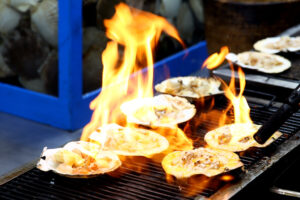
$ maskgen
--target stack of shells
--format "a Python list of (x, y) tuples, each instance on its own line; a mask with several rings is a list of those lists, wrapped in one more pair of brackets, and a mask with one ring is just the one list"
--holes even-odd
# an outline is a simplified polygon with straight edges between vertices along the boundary
[(57, 48), (58, 45), (57, 26), (58, 21), (57, 16), (58, 7), (57, 0), (0, 0), (0, 32), (1, 36), (0, 43), (0, 78), (3, 79), (10, 77), (14, 77), (17, 79), (16, 84), (19, 84), (28, 89), (40, 92), (56, 95), (57, 93), (57, 67), (58, 63)]
[[(53, 95), (57, 95), (58, 89), (58, 6), (58, 0), (0, 0), (0, 81), (9, 82), (23, 87), (35, 91)], [(83, 63), (83, 94), (101, 87), (102, 69), (101, 55), (106, 46), (108, 40), (105, 35), (105, 28), (102, 20), (111, 18), (115, 12), (114, 8), (118, 3), (123, 2), (133, 7), (160, 15), (168, 19), (178, 30), (185, 43), (189, 46), (203, 39), (203, 17), (202, 0), (93, 0), (83, 0), (83, 39), (82, 43)], [(179, 43), (163, 35), (157, 51), (156, 61), (183, 49)]]

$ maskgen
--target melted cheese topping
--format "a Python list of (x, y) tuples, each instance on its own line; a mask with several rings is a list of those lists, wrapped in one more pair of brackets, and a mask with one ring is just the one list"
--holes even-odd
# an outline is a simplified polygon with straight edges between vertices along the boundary
[(293, 48), (298, 47), (299, 49), (300, 45), (300, 37), (296, 37), (292, 38), (288, 36), (282, 36), (284, 37), (279, 37), (281, 38), (277, 41), (272, 42), (274, 43), (268, 43), (264, 46), (271, 49), (282, 50), (280, 51), (285, 51), (289, 48), (291, 47)]
[(123, 113), (127, 116), (127, 121), (133, 123), (149, 126), (156, 127), (172, 127), (177, 124), (187, 121), (195, 115), (196, 111), (195, 106), (188, 102), (185, 98), (175, 97), (168, 95), (159, 95), (152, 98), (136, 99), (125, 103), (121, 105), (121, 109)]
[(155, 89), (159, 92), (178, 96), (196, 98), (200, 98), (206, 96), (222, 93), (220, 90), (221, 83), (219, 80), (212, 78), (205, 78), (195, 77), (189, 76), (191, 77), (179, 77), (168, 79), (155, 86)]
[(164, 137), (154, 132), (145, 129), (133, 128), (125, 128), (120, 126), (116, 124), (110, 124), (100, 128), (95, 132), (90, 135), (90, 139), (100, 144), (103, 150), (112, 151), (120, 155), (143, 156), (147, 156), (159, 153), (167, 149), (169, 145), (168, 140)]
[(281, 37), (274, 37), (263, 39), (258, 41), (254, 44), (254, 48), (259, 51), (269, 53), (288, 52), (292, 52), (299, 51), (300, 49), (300, 36), (296, 37), (283, 36)]
[(273, 68), (277, 66), (280, 66), (284, 64), (282, 60), (277, 58), (279, 57), (271, 54), (255, 52), (245, 52), (243, 53), (238, 54), (238, 62), (240, 62), (246, 65), (249, 65), (255, 67), (264, 68), (268, 69)]
[(261, 145), (262, 144), (257, 143), (253, 136), (258, 130), (260, 127), (260, 125), (252, 124), (230, 124), (218, 128), (207, 133), (204, 138), (206, 142), (210, 147), (229, 151), (237, 152), (246, 150), (251, 147), (266, 147), (282, 135), (283, 134), (279, 132), (275, 132), (272, 137), (268, 139), (265, 143)]
[(60, 174), (67, 175), (74, 177), (78, 176), (77, 177), (107, 173), (116, 169), (121, 165), (121, 161), (119, 159), (117, 155), (112, 152), (100, 151), (100, 147), (98, 145), (81, 141), (76, 142), (71, 142), (66, 145), (62, 148), (52, 149), (45, 149), (43, 152), (41, 157), (45, 157), (45, 159), (41, 158), (37, 165), (38, 168), (44, 171), (52, 170)]
[(238, 155), (232, 152), (214, 149), (206, 148), (198, 148), (198, 149), (187, 151), (176, 151), (169, 154), (162, 160), (162, 165), (166, 173), (173, 175), (178, 178), (186, 178), (196, 174), (203, 174), (209, 177), (217, 175), (242, 166), (243, 165), (240, 161)]
[(259, 71), (266, 73), (279, 73), (284, 71), (290, 68), (291, 66), (291, 62), (283, 57), (282, 56), (274, 55), (269, 53), (265, 53), (249, 51), (247, 52), (239, 53), (238, 55), (231, 53), (227, 54), (226, 57), (229, 60), (244, 68), (246, 68)]

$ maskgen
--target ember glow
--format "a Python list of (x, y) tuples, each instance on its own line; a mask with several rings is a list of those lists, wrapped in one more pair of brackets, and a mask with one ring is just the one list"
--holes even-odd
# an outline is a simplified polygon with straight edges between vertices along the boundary
[[(103, 77), (102, 92), (90, 103), (90, 109), (94, 110), (90, 123), (85, 126), (82, 135), (81, 140), (88, 140), (89, 135), (99, 127), (107, 124), (114, 123), (120, 124), (120, 120), (122, 117), (120, 109), (120, 105), (125, 102), (138, 98), (153, 97), (153, 47), (157, 44), (160, 35), (163, 31), (183, 44), (176, 29), (163, 18), (150, 13), (131, 8), (121, 2), (116, 8), (116, 12), (112, 19), (104, 20), (104, 24), (107, 30), (106, 34), (108, 38), (112, 40), (108, 44), (102, 55), (103, 67)], [(138, 73), (139, 70), (147, 66), (147, 73)], [(118, 55), (122, 47), (124, 49), (122, 55)], [(134, 77), (130, 74), (136, 73)], [(126, 126), (126, 123), (121, 125)]]

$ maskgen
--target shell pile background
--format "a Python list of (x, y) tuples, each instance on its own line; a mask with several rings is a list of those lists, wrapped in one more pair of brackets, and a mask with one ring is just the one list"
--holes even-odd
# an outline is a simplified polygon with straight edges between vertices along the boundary
[(57, 88), (58, 44), (57, 24), (58, 22), (58, 4), (57, 0), (0, 0), (0, 32), (1, 36), (0, 43), (0, 81), (12, 84), (36, 91), (56, 95), (58, 90)]
[[(7, 83), (26, 88), (32, 90), (57, 96), (58, 87), (58, 0), (0, 0), (0, 82)], [(113, 17), (114, 11), (114, 6), (121, 2), (125, 2), (130, 6), (157, 14), (167, 18), (172, 23), (175, 25), (185, 43), (189, 46), (198, 42), (204, 39), (203, 22), (203, 11), (201, 1), (195, 0), (141, 0), (137, 1), (131, 0), (82, 0), (83, 31), (82, 35), (83, 39), (82, 59), (83, 63), (83, 94), (101, 87), (102, 69), (101, 55), (106, 46), (107, 40), (103, 24), (103, 20)], [(155, 60), (157, 61), (177, 52), (182, 49), (181, 45), (174, 40), (164, 35), (163, 35), (157, 48)]]

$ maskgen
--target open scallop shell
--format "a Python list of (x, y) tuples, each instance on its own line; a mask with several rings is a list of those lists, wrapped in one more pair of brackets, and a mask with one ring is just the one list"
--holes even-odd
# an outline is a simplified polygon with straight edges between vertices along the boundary
[(40, 0), (10, 0), (9, 3), (10, 6), (16, 9), (21, 12), (25, 12), (29, 10), (32, 7), (37, 5)]
[(205, 148), (200, 147), (200, 148), (194, 150), (184, 151), (176, 151), (169, 154), (163, 159), (162, 164), (163, 169), (169, 174), (173, 175), (178, 178), (187, 178), (193, 175), (200, 174), (205, 175), (209, 177), (217, 175), (237, 168), (243, 166), (243, 164), (240, 160), (238, 155), (232, 152), (215, 149)]
[(236, 55), (237, 54), (231, 53), (227, 54), (226, 57), (229, 60), (244, 68), (255, 70), (266, 73), (280, 73), (290, 68), (291, 66), (291, 62), (283, 57), (281, 56), (265, 53), (248, 51), (246, 52), (240, 53)]
[(282, 134), (281, 132), (276, 132), (263, 144), (261, 144), (257, 143), (253, 136), (258, 130), (261, 126), (261, 125), (242, 123), (240, 124), (231, 124), (220, 127), (214, 130), (210, 131), (206, 134), (204, 139), (209, 146), (213, 148), (230, 151), (237, 152), (244, 151), (251, 147), (265, 147), (269, 145), (274, 141), (279, 138)]
[(189, 76), (185, 77), (179, 77), (167, 79), (160, 83), (155, 86), (156, 91), (172, 95), (190, 98), (195, 98), (195, 99), (207, 96), (224, 93), (220, 89), (221, 83), (220, 81), (214, 78), (204, 78), (192, 76)]
[(17, 27), (19, 23), (21, 18), (21, 14), (17, 12), (17, 11), (10, 7), (4, 2), (0, 2), (0, 33), (7, 33), (13, 30)]
[(58, 32), (57, 34), (58, 26), (58, 4), (57, 0), (44, 0), (36, 6), (36, 8), (31, 11), (31, 20), (33, 27), (34, 30), (35, 28), (40, 35), (51, 45), (53, 46), (57, 46), (58, 42)]
[(254, 49), (255, 49), (262, 52), (269, 53), (273, 54), (281, 52), (293, 52), (300, 51), (300, 36), (296, 37), (283, 36), (281, 37), (272, 37), (264, 39), (257, 41), (254, 45)]
[[(67, 144), (62, 148), (48, 149), (45, 147), (41, 155), (41, 158), (37, 164), (37, 168), (43, 171), (47, 171), (51, 170), (61, 175), (74, 178), (86, 178), (91, 177), (113, 171), (121, 166), (121, 162), (116, 154), (112, 152), (106, 151), (100, 151), (100, 147), (96, 144), (80, 141), (75, 142), (71, 142)], [(83, 154), (85, 158), (82, 157)]]
[(121, 110), (127, 117), (127, 122), (153, 127), (173, 127), (177, 124), (190, 120), (196, 113), (195, 106), (190, 103), (184, 98), (169, 95), (165, 95), (161, 95), (155, 96), (152, 98), (147, 98), (135, 99), (131, 101), (123, 103), (121, 106)]
[(112, 151), (119, 155), (132, 156), (149, 156), (155, 154), (160, 153), (168, 148), (169, 144), (168, 140), (164, 137), (155, 132), (148, 130), (139, 128), (123, 127), (116, 124), (109, 124), (104, 126), (97, 129), (98, 130), (94, 132), (88, 137), (93, 141), (99, 143), (99, 144), (103, 150)]

